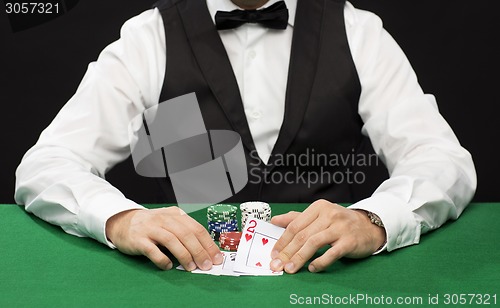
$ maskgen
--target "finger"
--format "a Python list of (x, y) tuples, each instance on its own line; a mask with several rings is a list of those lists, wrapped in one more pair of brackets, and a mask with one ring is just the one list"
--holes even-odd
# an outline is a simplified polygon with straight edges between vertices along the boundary
[(168, 230), (174, 234), (180, 242), (185, 247), (195, 263), (199, 268), (203, 270), (208, 270), (212, 268), (213, 263), (209, 254), (201, 244), (197, 237), (190, 228), (188, 223), (188, 219), (182, 219), (182, 221), (175, 220), (171, 220), (168, 224)]
[[(283, 269), (288, 273), (295, 273), (322, 247), (337, 240), (340, 235), (331, 228), (327, 229), (329, 225), (328, 221), (324, 219), (316, 219), (310, 226), (298, 233), (290, 243), (281, 252), (277, 258), (278, 260), (282, 261)], [(278, 265), (276, 261), (274, 266)]]
[(180, 216), (180, 220), (182, 224), (187, 226), (195, 236), (208, 254), (210, 259), (209, 261), (213, 264), (221, 264), (223, 260), (223, 256), (220, 251), (219, 247), (217, 246), (204, 227), (191, 217), (184, 211), (180, 207), (173, 206), (165, 209), (168, 216)]
[(197, 266), (192, 257), (190, 253), (186, 248), (180, 241), (175, 234), (163, 228), (157, 228), (152, 231), (149, 235), (150, 239), (156, 243), (166, 248), (176, 257), (179, 262), (187, 271), (191, 271), (197, 268)]
[(323, 235), (330, 224), (324, 219), (318, 218), (303, 230), (297, 233), (290, 243), (280, 251), (278, 255), (272, 260), (270, 266), (272, 270), (276, 271), (285, 270), (288, 272), (294, 272), (304, 265), (304, 263), (308, 261), (318, 249), (327, 244), (332, 242), (327, 239), (333, 237)]
[(219, 248), (215, 243), (204, 227), (191, 217), (187, 216), (188, 223), (193, 233), (210, 257), (213, 264), (221, 264), (223, 260), (223, 256)]
[(325, 270), (329, 266), (347, 254), (351, 250), (350, 247), (351, 245), (346, 241), (338, 241), (332, 245), (332, 247), (327, 250), (323, 255), (319, 257), (314, 260), (309, 264), (308, 269), (311, 272), (319, 272)]
[[(285, 231), (280, 238), (275, 244), (271, 253), (271, 258), (276, 259), (282, 250), (292, 241), (296, 234), (304, 229), (316, 220), (319, 214), (315, 211), (310, 211), (307, 210), (294, 216), (296, 217), (290, 222), (288, 224)], [(287, 261), (292, 256), (288, 256), (285, 261)]]
[(272, 217), (271, 222), (273, 224), (279, 226), (283, 228), (286, 228), (290, 222), (294, 220), (297, 216), (301, 214), (300, 212), (292, 211), (289, 212), (285, 214), (279, 215)]
[(143, 244), (143, 246), (140, 252), (144, 255), (149, 259), (159, 268), (165, 270), (170, 270), (173, 266), (173, 265), (170, 259), (163, 253), (161, 251), (153, 242), (148, 241)]

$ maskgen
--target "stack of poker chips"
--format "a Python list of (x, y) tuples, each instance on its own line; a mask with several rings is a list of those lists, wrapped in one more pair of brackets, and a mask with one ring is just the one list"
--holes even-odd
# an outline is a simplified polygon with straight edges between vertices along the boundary
[(219, 241), (220, 233), (227, 232), (238, 231), (237, 210), (236, 206), (221, 204), (211, 205), (207, 210), (208, 230), (212, 237), (215, 241)]
[(243, 232), (224, 232), (220, 234), (219, 242), (220, 248), (229, 251), (237, 251), (240, 241), (242, 233)]
[(242, 217), (241, 218), (241, 224), (242, 230), (249, 219), (254, 218), (268, 222), (270, 222), (271, 218), (271, 209), (268, 203), (262, 202), (257, 202), (246, 202), (241, 204), (240, 207)]

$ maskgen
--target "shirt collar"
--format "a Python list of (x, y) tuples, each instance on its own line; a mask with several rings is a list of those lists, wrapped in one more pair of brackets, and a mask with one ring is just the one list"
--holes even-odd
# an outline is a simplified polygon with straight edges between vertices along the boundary
[[(206, 0), (209, 11), (213, 21), (215, 22), (215, 14), (219, 11), (230, 11), (238, 9), (242, 9), (229, 0)], [(289, 17), (288, 24), (293, 27), (295, 18), (297, 4), (297, 0), (283, 0), (286, 4), (289, 11)], [(281, 0), (270, 0), (260, 9), (266, 8)], [(200, 1), (196, 0), (194, 1)]]

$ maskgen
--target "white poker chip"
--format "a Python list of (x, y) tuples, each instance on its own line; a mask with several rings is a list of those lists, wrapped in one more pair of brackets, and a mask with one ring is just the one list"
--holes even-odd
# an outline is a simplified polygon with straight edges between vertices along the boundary
[(265, 221), (270, 223), (271, 217), (271, 209), (268, 203), (257, 201), (252, 201), (250, 202), (245, 202), (240, 205), (241, 214), (241, 218), (242, 228), (244, 228), (247, 220), (253, 218)]

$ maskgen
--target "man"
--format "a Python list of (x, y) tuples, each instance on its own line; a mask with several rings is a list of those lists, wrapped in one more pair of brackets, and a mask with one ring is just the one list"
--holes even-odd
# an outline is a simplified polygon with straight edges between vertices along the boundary
[[(148, 210), (128, 199), (103, 179), (107, 170), (130, 155), (127, 127), (133, 118), (159, 102), (195, 91), (208, 129), (233, 129), (241, 135), (249, 164), (257, 174), (288, 173), (297, 166), (278, 165), (277, 158), (281, 155), (299, 156), (311, 149), (323, 154), (344, 155), (357, 152), (366, 136), (370, 138), (376, 152), (389, 169), (390, 177), (370, 197), (345, 208), (332, 203), (352, 199), (352, 185), (348, 183), (278, 183), (250, 182), (236, 198), (268, 201), (313, 202), (302, 214), (293, 212), (273, 218), (272, 222), (287, 229), (273, 249), (271, 269), (295, 273), (323, 246), (332, 245), (323, 255), (311, 262), (308, 268), (311, 272), (321, 271), (341, 257), (363, 258), (383, 250), (389, 251), (419, 242), (421, 233), (437, 228), (449, 219), (456, 219), (471, 199), (476, 188), (476, 175), (470, 154), (461, 147), (449, 126), (439, 114), (433, 97), (423, 93), (405, 56), (374, 14), (359, 10), (342, 0), (285, 0), (286, 8), (275, 0), (173, 0), (160, 2), (157, 7), (130, 20), (123, 27), (120, 40), (107, 47), (90, 67), (76, 93), (42, 134), (36, 145), (27, 152), (17, 171), (16, 201), (41, 218), (59, 225), (70, 234), (92, 237), (127, 254), (144, 254), (161, 269), (172, 269), (172, 262), (158, 247), (166, 247), (187, 270), (206, 269), (222, 261), (221, 255), (203, 226), (175, 207)], [(221, 15), (237, 9), (249, 10), (249, 23), (221, 20)], [(267, 9), (279, 17), (271, 22), (271, 29), (258, 22), (254, 9)], [(335, 166), (330, 172), (345, 172), (353, 166), (350, 162), (347, 166)], [(318, 165), (299, 166), (298, 171), (316, 172)], [(166, 181), (166, 194), (172, 193)]]

